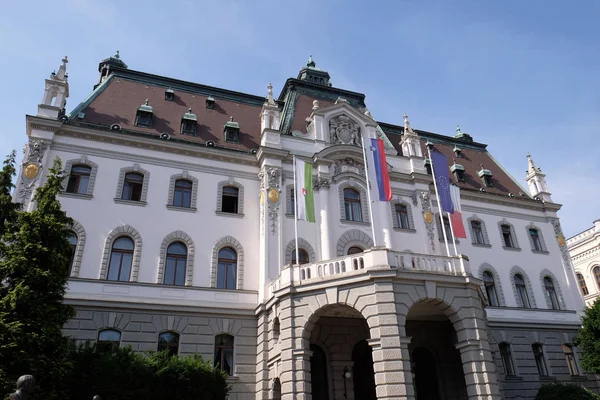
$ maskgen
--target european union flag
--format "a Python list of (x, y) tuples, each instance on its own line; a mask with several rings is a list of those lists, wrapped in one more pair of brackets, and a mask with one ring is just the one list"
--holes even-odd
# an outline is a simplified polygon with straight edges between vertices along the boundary
[(452, 214), (454, 211), (450, 189), (449, 170), (447, 158), (445, 155), (437, 151), (433, 150), (431, 153), (431, 157), (432, 167), (434, 172), (440, 204), (441, 210)]

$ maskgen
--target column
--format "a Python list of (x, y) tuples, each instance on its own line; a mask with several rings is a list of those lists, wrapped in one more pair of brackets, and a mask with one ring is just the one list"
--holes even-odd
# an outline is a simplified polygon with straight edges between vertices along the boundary
[(270, 390), (270, 385), (268, 365), (269, 353), (269, 326), (268, 315), (266, 311), (263, 311), (259, 317), (258, 315), (257, 358), (256, 385), (257, 396), (256, 400), (267, 400)]
[(491, 352), (489, 349), (489, 345), (486, 341), (474, 339), (469, 339), (457, 344), (456, 348), (460, 351), (467, 390), (469, 400), (500, 400), (499, 388), (496, 375)]

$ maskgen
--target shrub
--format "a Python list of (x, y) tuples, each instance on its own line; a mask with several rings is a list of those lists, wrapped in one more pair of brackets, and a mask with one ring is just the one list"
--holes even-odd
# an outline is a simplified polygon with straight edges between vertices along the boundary
[(534, 400), (600, 400), (600, 396), (593, 393), (584, 387), (574, 384), (568, 384), (558, 382), (554, 383), (549, 383), (541, 386)]

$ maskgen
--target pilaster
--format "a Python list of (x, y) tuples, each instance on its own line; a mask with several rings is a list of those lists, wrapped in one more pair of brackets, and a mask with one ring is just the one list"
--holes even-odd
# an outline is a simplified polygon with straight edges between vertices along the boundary
[(487, 343), (481, 340), (471, 339), (457, 343), (456, 347), (460, 352), (463, 365), (463, 369), (467, 391), (470, 400), (500, 400), (500, 393), (491, 352)]

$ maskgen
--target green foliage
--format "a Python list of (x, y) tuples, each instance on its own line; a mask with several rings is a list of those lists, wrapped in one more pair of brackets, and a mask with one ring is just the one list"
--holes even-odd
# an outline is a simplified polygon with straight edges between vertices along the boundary
[(202, 400), (225, 400), (228, 392), (225, 375), (198, 356), (169, 356), (167, 352), (153, 353), (141, 355), (128, 348), (111, 347), (103, 349), (89, 343), (71, 347), (70, 356), (73, 374), (68, 378), (66, 386), (70, 389), (67, 398), (74, 400), (88, 400), (98, 393), (103, 399), (118, 400), (161, 400), (165, 399)]
[(16, 218), (17, 212), (20, 207), (19, 203), (13, 203), (11, 193), (14, 186), (12, 180), (15, 174), (15, 160), (16, 154), (13, 150), (10, 155), (5, 159), (3, 168), (0, 171), (0, 237), (5, 233), (5, 224), (14, 222)]
[(57, 158), (49, 171), (45, 185), (37, 189), (33, 199), (36, 203), (36, 209), (31, 212), (18, 211), (15, 219), (9, 218), (5, 221), (5, 230), (0, 243), (0, 300), (0, 369), (4, 371), (0, 384), (4, 393), (14, 390), (14, 383), (20, 375), (28, 373), (36, 376), (37, 395), (33, 397), (50, 400), (63, 398), (60, 383), (68, 372), (65, 358), (68, 341), (62, 334), (61, 328), (74, 314), (73, 307), (63, 304), (69, 266), (69, 250), (66, 227), (72, 222), (61, 209), (57, 196), (61, 189), (63, 174), (61, 162)]
[(542, 385), (539, 390), (534, 400), (600, 400), (600, 396), (593, 393), (584, 387), (574, 384), (567, 384), (559, 382), (555, 382)]
[(582, 353), (581, 361), (583, 369), (588, 372), (598, 374), (600, 373), (600, 301), (596, 301), (592, 307), (588, 308), (584, 311), (584, 315), (582, 319), (582, 328), (574, 342), (575, 345), (579, 347)]

